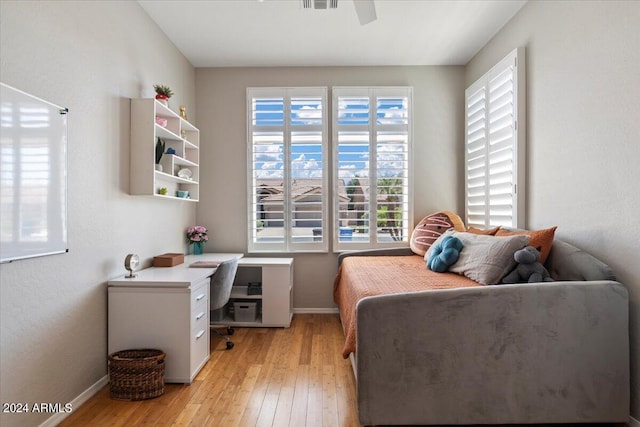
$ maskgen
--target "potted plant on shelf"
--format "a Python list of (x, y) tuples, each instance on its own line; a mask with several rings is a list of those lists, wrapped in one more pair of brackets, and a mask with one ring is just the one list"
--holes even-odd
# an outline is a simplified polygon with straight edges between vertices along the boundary
[(162, 157), (165, 150), (165, 141), (159, 138), (157, 138), (157, 140), (155, 148), (155, 169), (161, 172), (163, 171), (162, 164), (161, 166), (160, 161)]
[(156, 91), (156, 95), (155, 98), (166, 106), (168, 106), (168, 100), (173, 94), (173, 93), (169, 86), (156, 84), (154, 86), (154, 90)]

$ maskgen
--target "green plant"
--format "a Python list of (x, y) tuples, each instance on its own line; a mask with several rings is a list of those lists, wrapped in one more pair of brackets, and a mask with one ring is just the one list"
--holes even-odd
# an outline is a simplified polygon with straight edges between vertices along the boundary
[(386, 196), (384, 200), (387, 204), (382, 204), (377, 212), (378, 224), (382, 221), (386, 224), (381, 226), (387, 228), (394, 242), (403, 240), (401, 224), (402, 216), (402, 209), (397, 205), (400, 201), (403, 190), (403, 180), (399, 178), (379, 178), (377, 181), (378, 194)]
[(165, 151), (165, 141), (157, 137), (157, 141), (155, 149), (155, 164), (159, 164), (163, 154)]
[(156, 92), (156, 94), (165, 96), (169, 98), (174, 95), (172, 91), (169, 86), (156, 84), (154, 85), (154, 89)]

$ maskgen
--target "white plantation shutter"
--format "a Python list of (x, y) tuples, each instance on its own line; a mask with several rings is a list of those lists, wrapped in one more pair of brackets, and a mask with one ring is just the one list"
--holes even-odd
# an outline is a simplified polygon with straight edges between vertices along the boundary
[(326, 105), (327, 101), (327, 88), (247, 88), (248, 123), (248, 252), (328, 251), (327, 227), (328, 179), (327, 168), (328, 138)]
[(524, 142), (524, 50), (518, 49), (512, 52), (486, 74), (467, 89), (465, 93), (465, 181), (466, 185), (465, 204), (467, 226), (486, 228), (495, 226), (524, 227), (524, 155), (525, 151)]
[(334, 87), (332, 91), (333, 109), (333, 147), (334, 185), (333, 190), (334, 212), (333, 240), (334, 250), (357, 249), (377, 247), (406, 246), (409, 240), (412, 221), (411, 190), (411, 173), (412, 89), (407, 87), (382, 87), (368, 88)]

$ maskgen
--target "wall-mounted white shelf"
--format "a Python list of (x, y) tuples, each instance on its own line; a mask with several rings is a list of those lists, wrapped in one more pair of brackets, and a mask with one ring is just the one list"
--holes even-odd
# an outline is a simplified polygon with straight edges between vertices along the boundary
[[(154, 99), (132, 99), (131, 104), (130, 191), (131, 195), (143, 195), (197, 202), (199, 198), (199, 130), (194, 126), (164, 105)], [(155, 161), (155, 149), (158, 138), (162, 139), (165, 143), (165, 151), (171, 147), (176, 154), (163, 154), (160, 163), (162, 171), (156, 170)], [(179, 171), (187, 169), (192, 173), (189, 179), (178, 176)], [(177, 191), (189, 191), (189, 198), (177, 197)], [(156, 122), (157, 117), (166, 120), (166, 125), (161, 125)], [(161, 188), (166, 188), (167, 194), (160, 194)]]

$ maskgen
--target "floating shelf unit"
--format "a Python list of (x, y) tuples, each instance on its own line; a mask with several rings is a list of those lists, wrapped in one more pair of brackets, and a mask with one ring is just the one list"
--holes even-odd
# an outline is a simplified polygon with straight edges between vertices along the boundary
[[(130, 194), (135, 195), (143, 195), (195, 202), (199, 200), (199, 130), (176, 113), (155, 99), (132, 99), (131, 105), (130, 178)], [(168, 148), (175, 149), (175, 154), (164, 154), (161, 159), (162, 171), (155, 170), (155, 148), (158, 137), (165, 142), (165, 153)], [(183, 169), (191, 170), (191, 175), (189, 179), (178, 176), (178, 172)], [(177, 197), (177, 191), (189, 191), (189, 198)], [(166, 119), (166, 125), (162, 126), (156, 122), (156, 118)], [(167, 188), (167, 195), (160, 194), (160, 188)]]

